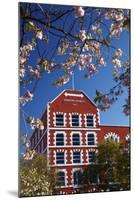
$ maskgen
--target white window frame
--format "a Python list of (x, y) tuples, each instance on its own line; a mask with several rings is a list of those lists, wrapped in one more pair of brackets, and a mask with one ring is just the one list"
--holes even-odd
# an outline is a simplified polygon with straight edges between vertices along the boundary
[[(75, 113), (77, 112), (73, 113), (69, 113), (70, 127), (75, 128), (81, 127), (82, 123), (82, 114), (80, 113)], [(72, 115), (77, 115), (79, 118), (79, 126), (72, 126)]]
[[(66, 125), (66, 113), (62, 112), (53, 112), (53, 123), (54, 127), (65, 127)], [(57, 114), (62, 115), (63, 115), (63, 125), (56, 125), (56, 115), (59, 115)]]
[(64, 146), (57, 146), (58, 147), (62, 147), (66, 146), (66, 138), (67, 140), (66, 136), (66, 132), (64, 131), (55, 131), (54, 134), (54, 139), (53, 137), (54, 141), (54, 146), (56, 146), (56, 139), (57, 134), (63, 134), (64, 136)]
[[(80, 147), (82, 144), (81, 132), (75, 131), (77, 132), (71, 132), (71, 145), (74, 147), (78, 147), (76, 146)], [(79, 134), (80, 141), (80, 145), (73, 145), (73, 135), (75, 134)]]
[[(67, 161), (66, 157), (67, 159), (67, 150), (60, 148), (61, 149), (57, 149), (53, 151), (54, 155), (54, 166), (65, 166)], [(57, 157), (56, 154), (57, 152), (61, 153), (59, 152), (64, 152), (64, 164), (57, 164), (56, 160), (57, 162), (56, 157)]]
[(109, 138), (113, 137), (113, 140), (118, 143), (120, 142), (120, 136), (117, 134), (113, 132), (107, 132), (109, 133), (105, 134), (104, 139), (106, 142)]
[[(91, 132), (93, 131), (89, 132), (86, 132), (86, 136), (85, 134), (86, 138), (86, 142), (87, 146), (92, 147), (96, 147), (97, 145), (97, 136), (96, 132)], [(94, 140), (95, 144), (93, 145), (88, 145), (88, 136), (89, 134), (93, 134), (94, 136)]]
[[(65, 145), (65, 134), (63, 133), (56, 133), (55, 138), (55, 142), (56, 146), (60, 147), (58, 146), (60, 146), (64, 147)], [(57, 137), (59, 134), (63, 136), (63, 145), (57, 145)]]
[(58, 168), (57, 173), (60, 172), (64, 172), (65, 178), (65, 185), (63, 186), (56, 186), (56, 188), (63, 188), (67, 187), (67, 170), (65, 169), (59, 169)]
[[(95, 128), (96, 126), (96, 115), (92, 113), (87, 113), (85, 114), (84, 115), (84, 123), (85, 127), (90, 128)], [(87, 116), (93, 116), (93, 126), (87, 126)]]

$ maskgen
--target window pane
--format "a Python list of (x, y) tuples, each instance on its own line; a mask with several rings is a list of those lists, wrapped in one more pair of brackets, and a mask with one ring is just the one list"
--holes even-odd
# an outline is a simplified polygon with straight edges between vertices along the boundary
[(63, 126), (64, 124), (64, 118), (63, 114), (56, 114), (56, 126)]
[(80, 163), (81, 161), (80, 156), (80, 152), (73, 152), (73, 163)]
[(63, 146), (64, 144), (64, 134), (57, 134), (56, 137), (56, 145), (59, 146)]
[(95, 145), (95, 138), (94, 134), (88, 134), (88, 145)]
[(79, 126), (79, 116), (77, 115), (72, 115), (72, 126)]
[(87, 118), (87, 126), (92, 127), (90, 126), (94, 126), (94, 123), (93, 116), (87, 116), (86, 120)]
[(56, 185), (59, 186), (65, 186), (65, 173), (63, 172), (58, 172), (57, 175), (57, 179), (56, 183), (57, 181)]
[(95, 152), (89, 152), (88, 154), (88, 158), (89, 162), (94, 162), (95, 160)]
[(73, 145), (80, 145), (80, 139), (79, 134), (73, 134), (73, 139), (72, 137), (73, 141)]
[(56, 164), (64, 164), (64, 152), (57, 152), (56, 155)]
[(80, 185), (81, 181), (81, 171), (75, 171), (73, 175), (74, 183), (74, 185)]

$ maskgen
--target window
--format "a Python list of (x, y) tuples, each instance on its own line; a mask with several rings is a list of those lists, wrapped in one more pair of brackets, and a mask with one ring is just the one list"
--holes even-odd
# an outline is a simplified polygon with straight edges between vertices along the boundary
[(93, 127), (94, 125), (94, 120), (93, 116), (87, 116), (86, 119), (86, 123), (87, 127)]
[(80, 152), (73, 152), (73, 163), (81, 163)]
[(93, 134), (89, 134), (87, 135), (88, 145), (95, 145), (95, 135)]
[(72, 126), (79, 126), (79, 115), (72, 115)]
[(64, 134), (60, 133), (59, 132), (56, 136), (56, 146), (64, 146)]
[(81, 182), (81, 176), (82, 174), (80, 170), (78, 170), (74, 172), (73, 175), (74, 184), (75, 186), (79, 186)]
[(59, 186), (65, 186), (65, 172), (61, 171), (57, 173), (56, 181), (56, 185)]
[(62, 114), (56, 114), (56, 126), (64, 126), (64, 115)]
[(73, 133), (72, 138), (73, 145), (80, 145), (80, 138), (79, 134), (74, 134)]
[(105, 141), (113, 141), (117, 143), (119, 143), (120, 138), (119, 138), (118, 134), (111, 132), (107, 134), (104, 136)]
[(95, 152), (88, 152), (88, 159), (89, 163), (96, 161), (95, 160)]
[(57, 152), (56, 155), (56, 164), (64, 164), (64, 152)]

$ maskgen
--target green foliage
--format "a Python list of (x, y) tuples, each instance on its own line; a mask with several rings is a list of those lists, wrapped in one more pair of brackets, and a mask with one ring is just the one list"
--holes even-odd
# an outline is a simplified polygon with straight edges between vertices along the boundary
[(54, 191), (55, 183), (55, 173), (54, 171), (50, 171), (47, 167), (47, 162), (46, 158), (42, 155), (36, 155), (32, 160), (26, 161), (21, 161), (20, 164), (19, 180), (20, 186), (19, 184), (20, 189), (19, 193), (20, 197), (35, 196), (48, 195), (52, 195)]
[(90, 165), (84, 170), (82, 178), (82, 190), (87, 191), (93, 184), (97, 189), (97, 191), (101, 191), (101, 189), (106, 190), (112, 186), (110, 185), (115, 185), (115, 190), (119, 190), (119, 188), (128, 189), (130, 188), (130, 164), (129, 145), (128, 143), (124, 144), (119, 144), (115, 142), (112, 140), (105, 142), (98, 145), (98, 152), (95, 159), (95, 163), (91, 165)]
[(100, 103), (103, 97), (103, 96), (97, 89), (96, 92), (96, 96), (94, 100), (95, 103), (98, 102)]

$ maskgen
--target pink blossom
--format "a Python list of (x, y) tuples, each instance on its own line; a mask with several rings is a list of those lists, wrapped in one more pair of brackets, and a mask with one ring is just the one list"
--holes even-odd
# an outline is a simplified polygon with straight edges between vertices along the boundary
[(41, 30), (36, 32), (36, 37), (41, 40), (43, 39), (43, 32)]
[(112, 60), (115, 68), (120, 67), (121, 67), (121, 61), (119, 59), (115, 58)]
[(21, 68), (19, 71), (19, 75), (22, 79), (25, 75), (25, 69)]
[(79, 37), (82, 42), (84, 42), (86, 39), (86, 31), (84, 30), (80, 30)]
[(28, 89), (27, 91), (24, 95), (28, 100), (32, 100), (33, 96), (33, 95)]
[(106, 62), (105, 62), (103, 57), (101, 57), (99, 61), (99, 64), (102, 65), (106, 65)]
[(112, 36), (119, 37), (123, 29), (121, 25), (113, 24), (111, 24), (111, 29), (110, 27), (111, 34)]
[(120, 57), (122, 56), (122, 50), (120, 49), (116, 49), (115, 54), (115, 56)]
[(90, 72), (96, 72), (97, 71), (96, 67), (92, 64), (89, 64), (91, 65), (87, 65), (89, 66), (87, 67)]
[(76, 6), (75, 9), (75, 16), (78, 17), (83, 17), (85, 13), (84, 9), (80, 6)]

